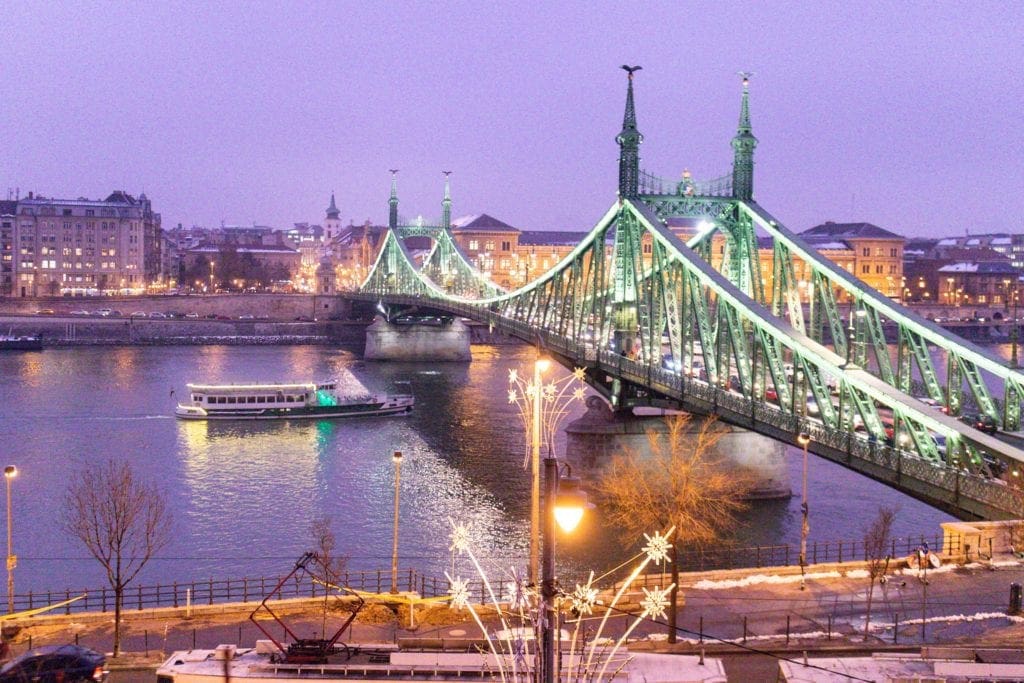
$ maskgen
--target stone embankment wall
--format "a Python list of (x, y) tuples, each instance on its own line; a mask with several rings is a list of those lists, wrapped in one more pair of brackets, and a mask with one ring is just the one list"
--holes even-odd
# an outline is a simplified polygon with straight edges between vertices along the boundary
[(134, 296), (10, 298), (0, 298), (0, 314), (30, 315), (39, 310), (53, 310), (55, 315), (69, 315), (74, 311), (117, 310), (127, 317), (135, 312), (174, 314), (222, 315), (233, 318), (243, 315), (265, 316), (270, 319), (291, 321), (298, 317), (322, 320), (333, 318), (343, 320), (349, 319), (353, 313), (352, 302), (339, 296), (320, 296), (304, 294), (220, 294), (218, 295)]

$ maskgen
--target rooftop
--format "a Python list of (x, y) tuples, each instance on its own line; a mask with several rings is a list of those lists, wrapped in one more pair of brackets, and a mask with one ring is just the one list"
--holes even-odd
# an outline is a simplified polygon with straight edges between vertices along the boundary
[(870, 223), (863, 222), (859, 223), (837, 223), (828, 221), (801, 232), (800, 236), (810, 241), (822, 238), (840, 239), (861, 238), (886, 239), (905, 239), (899, 235)]
[(485, 213), (463, 216), (452, 221), (452, 229), (460, 231), (484, 231), (507, 232), (519, 232), (519, 230)]

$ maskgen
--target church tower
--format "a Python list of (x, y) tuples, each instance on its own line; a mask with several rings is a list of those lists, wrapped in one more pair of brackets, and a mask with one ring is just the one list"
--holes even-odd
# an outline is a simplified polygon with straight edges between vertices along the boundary
[(332, 192), (330, 204), (326, 211), (326, 217), (324, 223), (324, 241), (330, 243), (339, 235), (341, 226), (340, 216), (340, 212), (336, 206), (335, 197), (334, 193)]

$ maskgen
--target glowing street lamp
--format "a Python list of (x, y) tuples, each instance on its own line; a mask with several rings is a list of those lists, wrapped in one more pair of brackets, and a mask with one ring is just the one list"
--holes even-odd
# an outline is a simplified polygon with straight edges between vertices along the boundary
[(16, 567), (17, 559), (12, 550), (12, 519), (11, 486), (12, 480), (16, 477), (18, 472), (16, 466), (9, 465), (4, 468), (4, 475), (6, 482), (6, 509), (7, 531), (7, 555), (6, 562), (8, 579), (7, 580), (8, 608), (8, 613), (14, 613), (14, 581), (13, 572)]
[(809, 433), (801, 432), (797, 438), (797, 443), (803, 448), (802, 485), (802, 496), (801, 509), (802, 513), (801, 540), (799, 560), (801, 571), (801, 590), (805, 590), (805, 577), (807, 561), (806, 549), (809, 530), (809, 515), (807, 482), (808, 466), (808, 447), (811, 440)]
[(540, 515), (540, 454), (542, 434), (542, 410), (543, 392), (542, 375), (550, 366), (550, 361), (545, 358), (537, 358), (534, 364), (533, 393), (532, 403), (531, 460), (532, 484), (531, 489), (531, 519), (530, 564), (529, 577), (532, 583), (536, 581), (539, 555)]
[(210, 293), (212, 294), (214, 291), (214, 275), (215, 261), (211, 259), (210, 264)]
[(395, 451), (393, 455), (393, 461), (395, 465), (394, 492), (393, 546), (392, 559), (391, 585), (390, 592), (395, 595), (398, 591), (397, 586), (398, 564), (398, 541), (399, 519), (400, 481), (401, 466), (403, 455), (401, 451)]
[(555, 638), (557, 631), (555, 601), (556, 596), (554, 571), (555, 561), (555, 522), (567, 533), (573, 532), (581, 520), (585, 510), (592, 506), (588, 502), (586, 493), (581, 489), (579, 479), (571, 476), (571, 471), (565, 476), (560, 476), (558, 459), (547, 456), (544, 461), (546, 491), (545, 496), (545, 521), (541, 591), (542, 605), (545, 615), (541, 622), (541, 659), (542, 683), (553, 683), (557, 680), (555, 676)]

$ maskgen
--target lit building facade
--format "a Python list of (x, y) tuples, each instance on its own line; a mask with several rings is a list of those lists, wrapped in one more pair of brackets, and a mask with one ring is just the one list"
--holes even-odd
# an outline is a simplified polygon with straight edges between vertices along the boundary
[(144, 292), (149, 285), (158, 286), (162, 283), (161, 254), (162, 244), (160, 214), (153, 212), (150, 200), (143, 194), (136, 198), (122, 191), (115, 191), (104, 200), (60, 199), (37, 196), (32, 193), (14, 203), (14, 215), (0, 219), (0, 225), (9, 224), (0, 235), (3, 264), (10, 262), (11, 270), (4, 273), (4, 294), (16, 297), (27, 297), (113, 293), (131, 294)]

